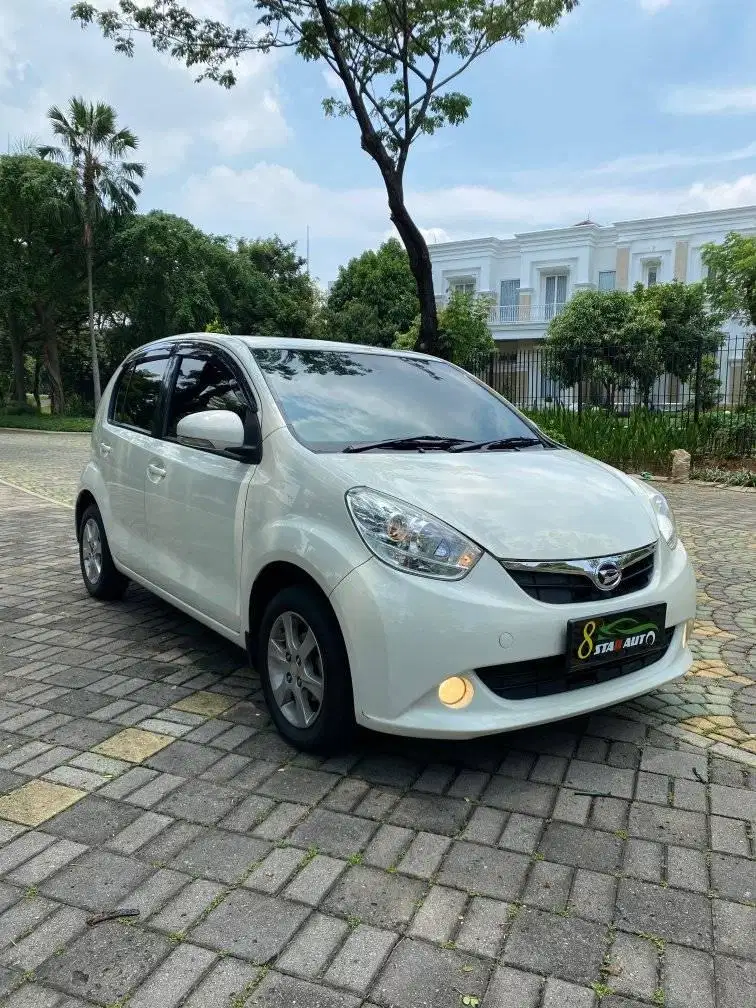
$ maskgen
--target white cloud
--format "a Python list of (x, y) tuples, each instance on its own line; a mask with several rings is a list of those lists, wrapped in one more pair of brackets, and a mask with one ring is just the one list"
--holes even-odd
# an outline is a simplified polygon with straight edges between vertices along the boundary
[(701, 115), (740, 114), (756, 112), (756, 86), (746, 86), (742, 87), (724, 87), (718, 88), (690, 87), (677, 89), (670, 94), (663, 103), (664, 110), (670, 113), (681, 115)]
[(426, 228), (420, 228), (423, 236), (428, 244), (437, 244), (447, 242), (451, 240), (449, 234), (442, 227), (428, 227)]
[[(238, 83), (230, 92), (210, 82), (194, 84), (196, 73), (164, 54), (156, 53), (145, 38), (137, 39), (133, 60), (114, 53), (112, 43), (104, 40), (94, 26), (82, 31), (69, 20), (69, 6), (57, 0), (25, 0), (23, 20), (8, 13), (5, 4), (0, 12), (0, 116), (4, 147), (8, 133), (11, 143), (30, 134), (45, 143), (51, 136), (46, 112), (51, 104), (65, 105), (72, 94), (114, 105), (121, 125), (130, 127), (140, 139), (139, 157), (148, 165), (144, 195), (150, 200), (151, 180), (179, 171), (193, 154), (212, 156), (224, 161), (255, 151), (280, 147), (291, 137), (278, 97), (277, 71), (284, 56), (249, 53), (236, 67)], [(220, 19), (230, 18), (232, 5), (228, 0), (202, 0), (192, 8), (196, 13)], [(32, 54), (34, 60), (25, 71), (24, 59)]]
[(673, 0), (638, 0), (642, 9), (650, 13), (655, 13), (669, 6), (673, 3)]
[(698, 167), (736, 162), (756, 158), (756, 141), (741, 148), (707, 154), (675, 152), (663, 152), (648, 154), (626, 156), (602, 163), (589, 171), (589, 175), (631, 175), (665, 171), (675, 168)]
[(343, 85), (341, 79), (336, 72), (327, 66), (322, 69), (322, 76), (326, 86), (331, 90), (343, 90)]

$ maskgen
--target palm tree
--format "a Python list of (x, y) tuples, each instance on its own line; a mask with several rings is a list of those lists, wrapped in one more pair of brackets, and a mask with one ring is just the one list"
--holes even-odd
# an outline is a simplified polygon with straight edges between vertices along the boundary
[(88, 304), (95, 408), (99, 405), (101, 390), (94, 316), (93, 276), (93, 257), (96, 221), (106, 209), (118, 213), (133, 213), (140, 188), (135, 179), (143, 177), (145, 169), (143, 164), (121, 160), (124, 155), (138, 147), (138, 139), (129, 129), (116, 129), (116, 113), (112, 107), (104, 103), (86, 103), (83, 98), (74, 97), (70, 100), (68, 117), (55, 105), (48, 112), (54, 132), (61, 139), (62, 147), (44, 146), (38, 148), (39, 156), (69, 164), (75, 177), (77, 201), (83, 224), (83, 242), (85, 250), (88, 291)]

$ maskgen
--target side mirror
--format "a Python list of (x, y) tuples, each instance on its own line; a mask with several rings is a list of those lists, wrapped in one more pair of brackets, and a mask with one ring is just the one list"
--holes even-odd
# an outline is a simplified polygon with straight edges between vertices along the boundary
[(237, 449), (243, 447), (245, 440), (244, 424), (237, 414), (229, 410), (206, 410), (187, 415), (177, 423), (177, 436), (180, 442), (189, 446), (220, 450)]

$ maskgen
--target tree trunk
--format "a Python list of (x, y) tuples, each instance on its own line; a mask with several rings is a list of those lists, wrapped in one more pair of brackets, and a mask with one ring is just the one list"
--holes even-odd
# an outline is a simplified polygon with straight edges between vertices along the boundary
[(62, 414), (65, 407), (65, 399), (60, 368), (57, 333), (55, 323), (53, 318), (45, 314), (42, 320), (43, 346), (42, 345), (43, 361), (49, 377), (51, 400), (51, 413)]
[(26, 404), (25, 381), (24, 352), (23, 341), (14, 324), (10, 323), (8, 327), (8, 333), (11, 350), (14, 393), (15, 402), (19, 405)]
[(32, 391), (36, 406), (38, 411), (41, 411), (40, 386), (40, 376), (42, 363), (40, 358), (41, 350), (39, 350), (35, 358), (35, 362), (33, 383), (33, 387)]
[(86, 242), (86, 255), (89, 323), (94, 399), (95, 411), (99, 405), (101, 394), (100, 377), (97, 342), (95, 330), (94, 315), (93, 284), (92, 242), (90, 233)]
[(443, 357), (447, 356), (441, 344), (433, 283), (431, 260), (427, 244), (420, 230), (412, 219), (405, 205), (402, 185), (397, 179), (384, 176), (391, 219), (400, 235), (408, 255), (410, 268), (416, 283), (418, 298), (420, 306), (420, 329), (417, 350)]

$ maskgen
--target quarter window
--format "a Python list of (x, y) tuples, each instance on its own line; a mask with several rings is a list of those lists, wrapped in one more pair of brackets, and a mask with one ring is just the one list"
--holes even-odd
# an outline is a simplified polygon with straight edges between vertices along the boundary
[(114, 422), (130, 427), (148, 434), (152, 433), (163, 380), (168, 363), (168, 357), (136, 363), (125, 371), (121, 377), (116, 395), (112, 418)]
[(168, 437), (176, 437), (178, 422), (186, 416), (196, 412), (211, 410), (232, 410), (244, 421), (248, 402), (240, 384), (230, 367), (217, 355), (208, 353), (182, 357), (177, 374), (169, 409), (166, 433)]

